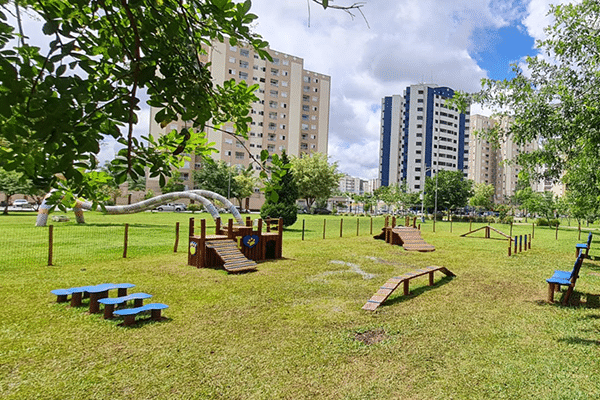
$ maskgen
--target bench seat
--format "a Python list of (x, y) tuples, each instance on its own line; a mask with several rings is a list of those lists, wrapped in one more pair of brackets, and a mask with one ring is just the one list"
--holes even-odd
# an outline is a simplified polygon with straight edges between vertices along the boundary
[(67, 302), (67, 296), (71, 295), (71, 307), (79, 307), (83, 298), (89, 296), (90, 298), (90, 313), (98, 312), (98, 300), (101, 298), (108, 297), (108, 291), (116, 289), (118, 290), (118, 296), (127, 296), (127, 289), (134, 287), (136, 285), (129, 283), (121, 283), (119, 284), (107, 283), (102, 284), (78, 287), (51, 290), (51, 293), (57, 295), (57, 302)]
[(561, 285), (568, 286), (567, 291), (563, 297), (562, 304), (566, 305), (574, 289), (574, 287), (578, 278), (584, 255), (583, 251), (580, 251), (576, 260), (572, 271), (567, 271), (555, 270), (552, 276), (546, 280), (548, 284), (548, 303), (554, 303), (554, 292), (559, 291)]
[(113, 313), (116, 305), (124, 304), (132, 300), (134, 301), (134, 307), (141, 307), (143, 304), (143, 300), (151, 297), (153, 295), (141, 292), (139, 293), (134, 293), (126, 296), (111, 298), (107, 298), (99, 299), (98, 302), (104, 305), (104, 319), (109, 319), (113, 318)]
[(150, 303), (143, 306), (134, 308), (122, 309), (117, 310), (113, 312), (113, 315), (118, 316), (123, 316), (124, 320), (123, 325), (127, 326), (131, 325), (135, 323), (135, 316), (139, 314), (144, 312), (151, 311), (151, 319), (157, 321), (161, 319), (161, 310), (168, 308), (168, 305), (160, 303)]

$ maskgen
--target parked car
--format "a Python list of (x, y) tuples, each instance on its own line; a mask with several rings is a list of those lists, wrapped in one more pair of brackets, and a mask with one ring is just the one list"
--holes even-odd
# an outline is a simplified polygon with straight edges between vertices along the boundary
[(182, 203), (166, 203), (168, 204), (161, 205), (155, 208), (155, 210), (160, 211), (172, 211), (179, 212), (186, 211), (187, 209), (186, 205)]
[(313, 210), (313, 214), (319, 214), (326, 215), (331, 214), (331, 211), (325, 208), (316, 208)]
[(15, 207), (27, 207), (31, 206), (27, 200), (25, 199), (16, 199), (15, 201), (14, 199), (12, 206)]

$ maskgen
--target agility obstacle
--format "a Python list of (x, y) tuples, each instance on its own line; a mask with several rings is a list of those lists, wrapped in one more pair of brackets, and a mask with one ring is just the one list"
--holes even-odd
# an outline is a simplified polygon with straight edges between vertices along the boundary
[(424, 241), (419, 230), (414, 227), (416, 223), (416, 219), (413, 219), (412, 223), (413, 227), (408, 226), (410, 224), (410, 220), (407, 216), (406, 221), (407, 226), (396, 226), (396, 218), (392, 217), (392, 225), (389, 227), (389, 217), (386, 217), (385, 221), (385, 225), (379, 235), (374, 236), (375, 239), (384, 240), (389, 244), (402, 246), (405, 250), (410, 251), (428, 252), (435, 251), (435, 246), (431, 245)]
[[(219, 213), (214, 205), (209, 199), (216, 200), (222, 203), (225, 207), (233, 216), (240, 225), (244, 225), (243, 219), (235, 206), (226, 198), (216, 193), (205, 190), (189, 190), (191, 191), (175, 192), (169, 193), (157, 196), (131, 205), (96, 207), (95, 211), (104, 211), (109, 214), (128, 214), (146, 211), (173, 200), (176, 200), (184, 198), (196, 201), (202, 204), (215, 220), (220, 217)], [(52, 192), (46, 195), (38, 211), (38, 215), (36, 221), (36, 226), (41, 227), (46, 226), (49, 213), (52, 211), (53, 206), (49, 205), (46, 200)], [(73, 208), (77, 223), (84, 224), (83, 210), (93, 210), (93, 203), (77, 199), (76, 204)]]
[(195, 266), (199, 268), (222, 268), (231, 274), (256, 269), (256, 262), (268, 259), (277, 259), (282, 257), (283, 219), (277, 219), (277, 231), (271, 231), (271, 220), (258, 219), (256, 229), (254, 229), (252, 220), (247, 216), (244, 226), (234, 225), (233, 220), (229, 219), (226, 227), (222, 227), (220, 218), (215, 219), (215, 235), (208, 235), (206, 231), (206, 220), (202, 219), (200, 223), (200, 230), (199, 235), (195, 234), (194, 218), (189, 219), (189, 228), (188, 265)]
[[(531, 235), (521, 235), (512, 237), (504, 233), (499, 230), (488, 225), (475, 229), (460, 236), (465, 238), (466, 236), (484, 229), (484, 238), (489, 239), (491, 238), (491, 232), (494, 232), (509, 240), (508, 241), (508, 256), (512, 256), (513, 252), (512, 250), (514, 242), (514, 255), (518, 252), (526, 251), (531, 248)], [(511, 227), (511, 233), (512, 231), (512, 225)]]
[(382, 286), (379, 289), (367, 302), (362, 308), (363, 310), (374, 311), (398, 288), (402, 282), (403, 286), (403, 292), (405, 296), (410, 294), (409, 285), (410, 280), (427, 274), (429, 278), (428, 286), (434, 286), (434, 272), (439, 271), (443, 273), (447, 276), (453, 277), (456, 275), (446, 268), (438, 266), (429, 266), (419, 269), (413, 272), (408, 272), (396, 277), (391, 278)]

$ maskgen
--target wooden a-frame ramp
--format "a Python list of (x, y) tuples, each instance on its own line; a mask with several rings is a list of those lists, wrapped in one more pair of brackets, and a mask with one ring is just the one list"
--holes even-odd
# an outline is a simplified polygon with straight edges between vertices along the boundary
[(507, 235), (504, 233), (488, 225), (475, 229), (460, 236), (463, 237), (483, 229), (485, 229), (485, 234), (484, 238), (490, 238), (490, 231), (493, 231), (508, 239), (511, 239), (511, 236)]
[(387, 226), (382, 229), (382, 234), (374, 236), (374, 238), (384, 240), (389, 244), (402, 246), (405, 250), (410, 251), (428, 252), (435, 251), (435, 246), (428, 243), (422, 238), (420, 231), (414, 228), (410, 227), (396, 226), (398, 227)]
[(257, 265), (254, 261), (247, 259), (237, 246), (236, 242), (233, 240), (220, 240), (218, 241), (214, 241), (206, 242), (207, 249), (211, 249), (216, 254), (214, 254), (223, 264), (223, 268), (228, 272), (234, 273), (256, 269)]
[(448, 268), (437, 266), (428, 266), (412, 272), (408, 272), (398, 276), (389, 279), (367, 302), (361, 309), (372, 311), (376, 310), (398, 287), (402, 282), (404, 295), (409, 295), (409, 281), (417, 277), (427, 274), (429, 274), (429, 286), (433, 286), (434, 284), (433, 280), (435, 271), (439, 271), (448, 276), (454, 277), (456, 275), (447, 269)]

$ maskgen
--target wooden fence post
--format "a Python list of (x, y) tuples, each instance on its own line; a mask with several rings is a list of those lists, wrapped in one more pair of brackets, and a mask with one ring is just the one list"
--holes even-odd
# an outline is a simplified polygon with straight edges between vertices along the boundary
[(512, 244), (512, 238), (509, 238), (508, 241), (508, 254), (509, 258), (511, 256)]
[(511, 220), (510, 225), (510, 232), (509, 236), (513, 237), (512, 236), (513, 228), (513, 223)]
[(453, 217), (449, 216), (450, 222), (450, 233), (452, 233), (452, 218)]
[(49, 238), (48, 257), (48, 266), (52, 266), (53, 264), (53, 225), (49, 225)]
[(518, 245), (518, 238), (519, 237), (515, 236), (514, 247), (514, 251), (515, 255), (517, 253)]
[(370, 220), (370, 235), (374, 234), (373, 233), (373, 218), (371, 215)]
[(534, 239), (535, 235), (535, 223), (532, 223), (532, 236)]
[(305, 231), (305, 219), (303, 219), (302, 228), (302, 241), (304, 241)]
[(531, 249), (531, 241), (532, 237), (530, 233), (529, 238), (528, 245), (528, 249)]
[(522, 252), (522, 237), (524, 236), (520, 235), (519, 238), (519, 252)]
[(326, 235), (326, 219), (324, 219), (323, 228), (323, 239), (325, 239)]
[(124, 239), (124, 243), (123, 258), (126, 258), (127, 256), (128, 238), (128, 231), (129, 225), (127, 224), (125, 224)]
[(343, 218), (341, 218), (340, 223), (340, 239), (343, 235)]
[(555, 239), (558, 240), (558, 228), (559, 224), (557, 222), (555, 233)]
[(357, 218), (357, 236), (359, 236), (359, 218)]
[(472, 231), (472, 218), (470, 218), (469, 221), (470, 225), (469, 223), (469, 232)]
[(176, 253), (178, 249), (179, 237), (179, 233), (180, 223), (178, 222), (176, 222), (175, 234), (176, 234), (175, 242), (174, 247), (174, 252)]

